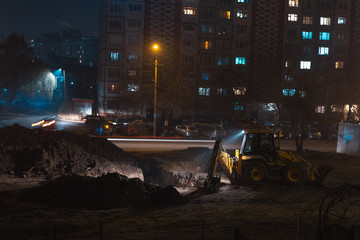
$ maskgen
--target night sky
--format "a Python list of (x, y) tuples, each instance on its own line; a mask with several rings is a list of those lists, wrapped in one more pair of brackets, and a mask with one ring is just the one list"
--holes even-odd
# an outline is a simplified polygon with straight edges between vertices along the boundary
[(98, 36), (99, 26), (99, 0), (1, 0), (0, 9), (0, 39), (6, 37), (13, 32), (24, 34), (27, 39), (40, 36), (41, 33), (54, 32), (61, 32), (62, 29), (71, 28), (79, 29), (84, 35)]

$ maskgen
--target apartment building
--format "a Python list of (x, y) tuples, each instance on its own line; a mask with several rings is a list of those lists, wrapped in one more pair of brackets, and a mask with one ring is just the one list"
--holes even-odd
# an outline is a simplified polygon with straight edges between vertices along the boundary
[(118, 0), (105, 0), (101, 2), (100, 9), (101, 16), (100, 21), (98, 73), (98, 84), (97, 88), (98, 94), (98, 106), (100, 114), (109, 114), (113, 113), (113, 103), (118, 97), (125, 96), (138, 91), (142, 76), (144, 36), (144, 24), (145, 4), (145, 0), (130, 0), (126, 1)]
[(286, 14), (284, 18), (285, 25), (284, 38), (282, 89), (284, 96), (306, 98), (311, 97), (316, 104), (315, 111), (320, 114), (331, 112), (343, 111), (343, 106), (347, 102), (345, 90), (348, 79), (350, 61), (349, 57), (351, 52), (350, 43), (352, 15), (351, 13), (352, 5), (354, 1), (346, 0), (337, 1), (333, 0), (326, 0), (314, 1), (288, 0), (286, 6)]
[[(358, 0), (226, 0), (151, 0), (147, 1), (115, 0), (104, 0), (105, 10), (101, 16), (99, 71), (99, 100), (105, 113), (111, 101), (123, 91), (130, 90), (123, 83), (129, 76), (129, 71), (134, 69), (126, 61), (135, 54), (139, 60), (136, 69), (136, 86), (153, 89), (154, 59), (158, 59), (159, 64), (158, 73), (159, 86), (170, 86), (173, 81), (179, 81), (191, 87), (195, 99), (189, 98), (192, 103), (192, 107), (173, 109), (173, 117), (215, 117), (225, 119), (235, 119), (244, 118), (262, 121), (277, 121), (276, 105), (284, 101), (284, 97), (313, 97), (316, 102), (316, 111), (321, 115), (327, 109), (335, 112), (346, 104), (346, 94), (338, 84), (352, 83), (349, 78), (358, 72), (356, 65), (360, 59), (360, 53), (356, 46), (360, 43), (360, 30), (355, 17), (360, 15), (360, 4)], [(124, 26), (135, 17), (139, 26), (136, 30)], [(161, 51), (156, 54), (151, 50), (151, 45), (156, 42), (160, 45)], [(166, 106), (165, 99), (159, 99), (159, 109)], [(138, 4), (136, 15), (128, 4)], [(148, 112), (152, 112), (152, 103), (149, 99)], [(119, 54), (118, 59), (112, 59), (112, 53)], [(117, 2), (119, 8), (109, 7)], [(130, 41), (136, 36), (138, 41)], [(114, 13), (113, 9), (122, 9)]]

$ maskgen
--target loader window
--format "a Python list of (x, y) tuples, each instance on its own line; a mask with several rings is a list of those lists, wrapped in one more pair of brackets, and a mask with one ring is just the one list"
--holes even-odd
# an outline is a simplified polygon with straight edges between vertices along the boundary
[(272, 138), (270, 134), (262, 134), (261, 137), (261, 150), (264, 151), (268, 152), (269, 151), (273, 151), (274, 149)]
[(246, 141), (244, 147), (244, 154), (272, 154), (275, 150), (273, 140), (273, 138), (271, 134), (253, 133), (249, 133), (246, 137)]
[(258, 135), (258, 134), (249, 133), (246, 137), (246, 141), (244, 147), (244, 152), (245, 154), (250, 153), (255, 153), (259, 151), (260, 149), (260, 139)]

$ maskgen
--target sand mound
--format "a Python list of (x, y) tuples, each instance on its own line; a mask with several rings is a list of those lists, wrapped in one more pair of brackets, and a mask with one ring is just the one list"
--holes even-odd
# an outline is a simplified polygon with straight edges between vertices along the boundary
[(42, 186), (35, 188), (23, 191), (21, 200), (27, 202), (34, 202), (53, 207), (66, 208), (93, 209), (109, 209), (125, 207), (145, 207), (151, 205), (176, 205), (186, 203), (186, 199), (172, 186), (164, 187), (143, 182), (138, 179), (130, 179), (125, 176), (115, 173), (110, 173), (98, 178), (79, 176), (65, 176), (50, 181)]
[(97, 177), (107, 173), (116, 172), (131, 178), (138, 178), (143, 179), (142, 171), (137, 166), (136, 159), (129, 154), (120, 149), (105, 139), (101, 138), (92, 138), (85, 134), (78, 134), (70, 132), (58, 131), (46, 131), (42, 129), (29, 129), (16, 125), (0, 129), (0, 160), (0, 173), (10, 173), (20, 177), (41, 177), (52, 178), (60, 176), (69, 175), (90, 176)]

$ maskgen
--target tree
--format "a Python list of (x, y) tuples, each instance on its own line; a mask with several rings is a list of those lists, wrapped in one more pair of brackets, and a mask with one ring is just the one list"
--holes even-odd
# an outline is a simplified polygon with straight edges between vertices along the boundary
[(110, 109), (113, 111), (116, 117), (116, 121), (123, 114), (130, 115), (130, 117), (134, 117), (142, 108), (144, 106), (143, 102), (139, 93), (127, 93), (129, 94), (119, 96), (114, 99), (111, 103)]
[(38, 60), (33, 57), (33, 52), (25, 40), (23, 35), (19, 35), (13, 32), (4, 42), (0, 43), (0, 90), (5, 100), (3, 108), (4, 112), (8, 110), (13, 102), (21, 91), (21, 87), (32, 82), (33, 81), (38, 78), (45, 66)]
[(184, 110), (192, 105), (192, 101), (194, 98), (194, 91), (190, 83), (186, 81), (180, 81), (179, 76), (175, 74), (172, 74), (173, 78), (163, 82), (160, 82), (158, 87), (159, 99), (159, 106), (161, 109), (164, 120), (167, 122), (172, 118), (175, 109), (180, 110)]
[(290, 97), (287, 101), (284, 101), (285, 109), (289, 115), (292, 129), (295, 137), (296, 145), (296, 151), (301, 152), (303, 151), (303, 141), (306, 134), (307, 125), (311, 124), (315, 117), (314, 105), (312, 99), (307, 97), (303, 98), (294, 97)]

